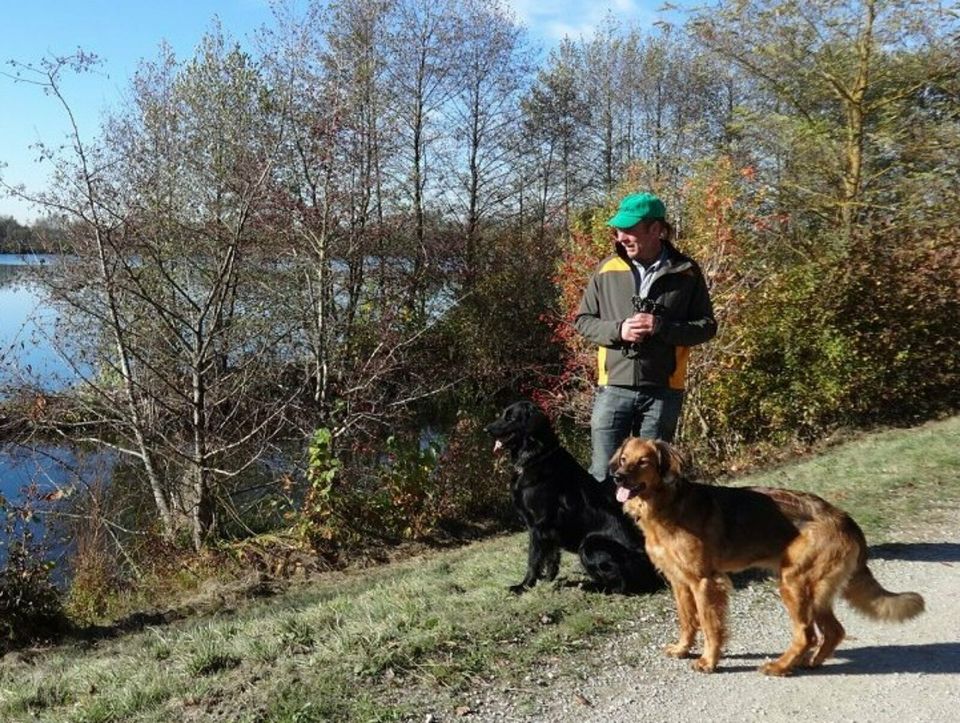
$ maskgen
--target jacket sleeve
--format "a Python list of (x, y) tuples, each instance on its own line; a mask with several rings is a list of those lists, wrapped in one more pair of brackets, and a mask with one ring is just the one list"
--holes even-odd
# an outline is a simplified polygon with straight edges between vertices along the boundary
[(696, 278), (691, 295), (687, 320), (664, 322), (657, 333), (664, 342), (676, 346), (694, 346), (707, 342), (715, 336), (717, 331), (717, 324), (714, 314), (712, 304), (702, 271), (696, 265)]
[(622, 319), (608, 320), (602, 319), (600, 313), (600, 292), (598, 278), (599, 274), (594, 273), (590, 279), (582, 297), (574, 325), (577, 331), (588, 340), (600, 346), (612, 347), (621, 346), (620, 330)]

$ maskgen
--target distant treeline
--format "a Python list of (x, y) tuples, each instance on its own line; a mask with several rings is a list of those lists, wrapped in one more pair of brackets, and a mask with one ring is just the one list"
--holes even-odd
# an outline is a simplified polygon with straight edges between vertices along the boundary
[(0, 216), (0, 253), (10, 254), (53, 253), (59, 248), (63, 235), (63, 230), (56, 221), (49, 219), (40, 219), (32, 225), (23, 225), (10, 216)]

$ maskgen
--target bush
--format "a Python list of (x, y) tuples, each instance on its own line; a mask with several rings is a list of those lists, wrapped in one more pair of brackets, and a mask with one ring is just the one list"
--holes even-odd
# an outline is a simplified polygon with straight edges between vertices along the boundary
[(59, 636), (67, 627), (58, 591), (50, 579), (51, 563), (40, 560), (37, 554), (31, 551), (27, 542), (19, 541), (10, 546), (0, 574), (0, 653), (39, 640), (44, 640)]
[(835, 274), (832, 283), (837, 289), (837, 314), (845, 337), (854, 348), (855, 373), (851, 375), (850, 408), (858, 421), (911, 424), (960, 407), (960, 358), (956, 353), (956, 321), (960, 313), (960, 249), (956, 230), (930, 231), (910, 226), (902, 229), (879, 227), (855, 239), (848, 262)]
[(392, 435), (372, 448), (339, 455), (334, 451), (332, 435), (327, 428), (315, 430), (309, 447), (307, 476), (310, 485), (298, 523), (301, 538), (328, 561), (337, 562), (343, 547), (364, 547), (379, 541), (396, 542), (405, 539), (419, 539), (429, 534), (442, 514), (446, 503), (436, 475), (438, 449), (432, 444), (422, 445), (420, 439), (405, 435)]
[(796, 437), (810, 437), (843, 420), (850, 414), (856, 365), (852, 363), (856, 353), (855, 343), (845, 334), (835, 307), (835, 299), (822, 293), (825, 270), (813, 263), (773, 276), (754, 292), (741, 311), (739, 341), (719, 373), (714, 374), (700, 393), (701, 412), (710, 422), (709, 426), (733, 444), (763, 441), (785, 443)]
[[(841, 427), (868, 427), (879, 423), (913, 424), (960, 407), (960, 358), (955, 352), (955, 324), (960, 311), (960, 249), (955, 225), (922, 225), (907, 217), (865, 221), (851, 238), (800, 231), (795, 219), (777, 207), (750, 167), (738, 168), (726, 157), (701, 166), (674, 194), (664, 193), (679, 222), (678, 247), (698, 261), (707, 278), (719, 324), (718, 337), (694, 350), (688, 370), (687, 396), (678, 441), (705, 467), (713, 467), (754, 447), (814, 441)], [(559, 261), (557, 280), (563, 312), (554, 325), (564, 352), (564, 371), (556, 378), (544, 378), (541, 400), (585, 426), (592, 396), (593, 350), (569, 326), (591, 267), (610, 249), (609, 230), (602, 225), (612, 209), (601, 207), (584, 213)]]
[(494, 474), (490, 439), (483, 431), (484, 419), (493, 419), (493, 412), (481, 407), (468, 413), (461, 410), (442, 435), (415, 433), (395, 434), (368, 449), (347, 451), (338, 455), (333, 451), (328, 430), (316, 431), (309, 452), (308, 478), (311, 485), (297, 522), (301, 538), (330, 562), (339, 562), (343, 552), (410, 540), (426, 540), (453, 529), (463, 533), (511, 518), (511, 503), (504, 476)]

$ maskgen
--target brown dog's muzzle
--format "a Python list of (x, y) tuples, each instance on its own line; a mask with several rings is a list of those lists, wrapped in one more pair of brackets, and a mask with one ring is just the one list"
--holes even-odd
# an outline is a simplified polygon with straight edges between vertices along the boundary
[(646, 487), (641, 482), (641, 486), (635, 487), (627, 486), (615, 478), (617, 482), (616, 500), (622, 504), (626, 502), (632, 497), (642, 493)]
[(659, 452), (655, 442), (636, 438), (627, 438), (610, 461), (609, 471), (617, 486), (616, 498), (621, 504), (633, 497), (649, 493), (659, 480)]

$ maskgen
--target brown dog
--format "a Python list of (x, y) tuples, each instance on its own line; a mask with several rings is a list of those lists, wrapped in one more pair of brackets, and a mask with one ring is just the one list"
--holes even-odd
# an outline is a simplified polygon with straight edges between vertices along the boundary
[(697, 629), (703, 629), (704, 654), (692, 664), (696, 671), (711, 672), (717, 667), (725, 637), (725, 619), (730, 582), (727, 573), (754, 567), (766, 568), (779, 572), (780, 595), (793, 623), (792, 643), (779, 659), (761, 666), (760, 671), (769, 675), (788, 675), (797, 666), (818, 667), (831, 655), (846, 633), (831, 609), (838, 593), (863, 614), (876, 620), (903, 621), (920, 614), (924, 608), (923, 597), (913, 592), (894, 594), (881, 587), (866, 565), (867, 547), (862, 531), (850, 516), (813, 494), (782, 489), (717, 487), (690, 481), (682, 475), (682, 459), (674, 448), (661, 441), (628, 438), (611, 459), (611, 471), (618, 485), (617, 499), (644, 531), (648, 556), (671, 583), (678, 610), (680, 640), (664, 650), (671, 657), (686, 657), (692, 647)]

